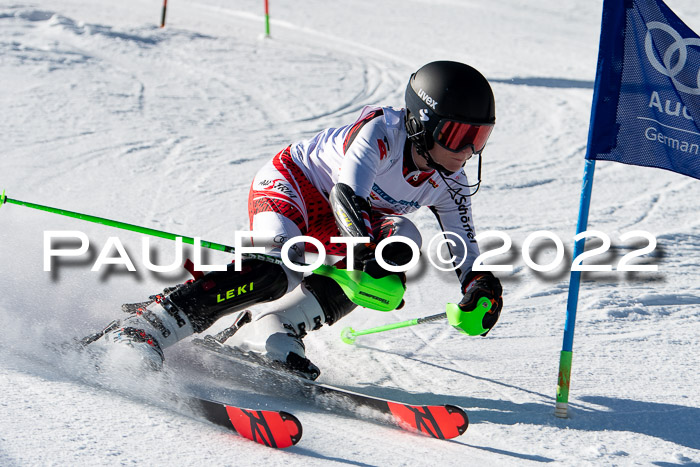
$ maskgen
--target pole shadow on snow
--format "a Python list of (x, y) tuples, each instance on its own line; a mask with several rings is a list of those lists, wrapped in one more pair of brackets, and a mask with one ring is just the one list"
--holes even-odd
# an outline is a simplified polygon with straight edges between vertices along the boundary
[[(246, 387), (252, 387), (265, 396), (264, 400), (267, 404), (274, 399), (282, 404), (275, 407), (293, 413), (326, 413), (331, 406), (342, 410), (334, 413), (338, 416), (343, 416), (342, 409), (351, 412), (358, 410), (364, 414), (360, 423), (393, 424), (386, 415), (372, 415), (366, 412), (367, 407), (361, 408), (347, 402), (341, 397), (335, 399), (330, 395), (320, 404), (315, 396), (308, 400), (301, 386), (291, 380), (265, 380), (258, 370), (247, 369), (242, 372), (229, 373), (225, 371), (226, 364), (219, 366), (215, 360), (204, 361), (184, 350), (182, 353), (183, 361), (190, 370), (197, 368), (216, 373), (216, 380), (220, 387), (222, 399), (230, 400), (227, 394), (232, 385), (242, 385)], [(451, 402), (450, 397), (436, 394), (410, 394), (403, 391), (386, 388), (373, 388), (341, 386), (347, 389), (372, 396), (383, 397), (411, 404), (420, 405), (431, 403), (465, 405), (463, 399), (455, 398), (456, 402)], [(467, 438), (443, 440), (441, 442), (470, 447), (497, 454), (509, 456), (519, 459), (540, 462), (551, 462), (555, 460), (541, 456), (515, 452), (483, 446), (472, 445), (465, 442)], [(289, 448), (289, 451), (315, 458), (340, 462), (353, 465), (373, 465), (358, 461), (334, 458), (297, 445)], [(231, 382), (225, 382), (228, 377)], [(348, 412), (347, 416), (352, 417)]]
[(297, 454), (306, 456), (325, 461), (329, 461), (350, 465), (365, 467), (373, 467), (381, 465), (379, 464), (370, 464), (362, 462), (354, 461), (347, 459), (335, 457), (331, 457), (320, 454), (317, 452), (299, 445), (296, 445), (286, 449), (286, 451), (293, 452)]
[[(500, 386), (513, 389), (542, 398), (542, 402), (517, 403), (509, 400), (447, 395), (434, 393), (411, 393), (408, 401), (406, 392), (396, 389), (375, 387), (371, 388), (371, 395), (388, 398), (399, 398), (408, 403), (419, 404), (434, 403), (436, 400), (466, 408), (472, 424), (483, 422), (511, 425), (526, 423), (535, 425), (550, 426), (595, 432), (614, 431), (639, 433), (693, 449), (700, 450), (700, 408), (675, 404), (640, 401), (631, 399), (596, 396), (586, 396), (578, 397), (578, 401), (606, 408), (597, 409), (570, 402), (571, 419), (559, 419), (554, 416), (554, 395), (543, 394), (494, 379), (473, 375), (467, 372), (450, 368), (411, 357), (401, 357), (434, 367)], [(362, 345), (367, 349), (397, 355), (392, 352)], [(514, 456), (534, 460), (531, 456), (512, 453)], [(367, 392), (367, 388), (351, 388), (360, 392)], [(479, 447), (487, 450), (491, 448)]]
[(585, 402), (605, 407), (606, 411), (584, 411), (577, 410), (568, 427), (585, 430), (591, 430), (594, 426), (596, 431), (610, 430), (621, 431), (630, 431), (651, 436), (696, 450), (700, 450), (700, 408), (666, 403), (649, 402), (627, 399), (598, 396), (586, 396), (579, 398)]
[(594, 82), (590, 81), (570, 79), (546, 77), (515, 77), (508, 79), (496, 79), (490, 78), (489, 81), (493, 83), (499, 83), (515, 85), (535, 86), (553, 88), (567, 88), (590, 89), (594, 89)]

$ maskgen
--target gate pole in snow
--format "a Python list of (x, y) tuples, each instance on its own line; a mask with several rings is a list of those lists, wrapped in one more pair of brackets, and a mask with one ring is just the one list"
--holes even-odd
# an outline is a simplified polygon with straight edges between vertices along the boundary
[[(570, 381), (574, 332), (580, 284), (581, 271), (571, 271), (567, 304), (567, 310), (562, 349), (560, 356), (560, 362), (556, 398), (555, 416), (565, 419), (568, 415), (568, 401)], [(595, 164), (595, 159), (586, 159), (585, 164), (576, 234), (586, 231), (587, 227)], [(575, 242), (573, 255), (575, 259), (585, 250), (585, 237)]]
[(161, 19), (161, 23), (160, 27), (162, 28), (165, 26), (165, 22), (167, 5), (167, 0), (163, 0), (162, 14)]
[(270, 35), (270, 27), (269, 6), (269, 0), (264, 0), (265, 18), (265, 34), (268, 38)]

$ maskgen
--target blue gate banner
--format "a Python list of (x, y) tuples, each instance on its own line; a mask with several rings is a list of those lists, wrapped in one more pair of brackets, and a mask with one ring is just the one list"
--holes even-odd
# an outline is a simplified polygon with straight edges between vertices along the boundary
[(616, 161), (627, 164), (661, 168), (700, 179), (700, 38), (687, 26), (661, 0), (604, 0), (602, 27), (587, 153), (587, 159)]

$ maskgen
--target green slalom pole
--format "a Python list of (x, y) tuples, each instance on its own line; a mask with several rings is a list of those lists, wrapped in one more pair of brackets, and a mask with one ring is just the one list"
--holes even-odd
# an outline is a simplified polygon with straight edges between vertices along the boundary
[(382, 332), (397, 329), (440, 320), (447, 318), (446, 312), (434, 315), (386, 325), (364, 330), (356, 331), (349, 327), (344, 328), (341, 332), (341, 339), (348, 344), (354, 344), (358, 336)]
[(270, 37), (270, 23), (269, 4), (269, 0), (265, 0), (264, 2), (265, 16), (265, 33), (266, 37)]
[[(75, 212), (8, 198), (3, 190), (0, 200), (0, 207), (4, 204), (14, 204), (81, 220), (104, 225), (147, 235), (171, 240), (175, 240), (182, 237), (182, 243), (194, 244), (194, 238), (122, 222), (95, 216)], [(234, 247), (207, 241), (201, 240), (200, 245), (206, 248), (231, 253), (235, 252)], [(278, 264), (283, 264), (280, 259), (266, 255), (244, 253), (243, 256), (248, 257), (253, 256), (257, 259), (261, 259)], [(258, 258), (263, 255), (267, 258)]]
[(478, 300), (476, 307), (470, 311), (461, 310), (457, 304), (449, 303), (446, 306), (446, 312), (429, 316), (381, 326), (364, 330), (356, 331), (350, 327), (344, 328), (341, 332), (341, 339), (348, 344), (354, 344), (358, 336), (382, 332), (441, 320), (447, 318), (450, 324), (462, 333), (474, 336), (486, 333), (489, 330), (482, 327), (482, 321), (484, 317), (491, 310), (492, 302), (488, 299), (483, 297)]
[[(351, 301), (360, 306), (381, 311), (390, 311), (395, 309), (399, 306), (405, 289), (399, 277), (393, 274), (379, 279), (374, 278), (362, 271), (349, 271), (322, 264), (312, 272), (331, 278), (337, 282)], [(183, 243), (195, 245), (194, 238), (86, 214), (51, 207), (8, 198), (3, 190), (0, 200), (0, 207), (5, 204), (13, 204), (90, 222), (151, 236), (172, 240), (182, 239)], [(241, 253), (244, 258), (255, 259), (280, 265), (284, 265), (282, 259), (271, 255), (256, 253)], [(210, 249), (235, 254), (235, 247), (200, 239), (200, 246)], [(307, 266), (309, 264), (290, 260), (294, 264), (301, 266)]]

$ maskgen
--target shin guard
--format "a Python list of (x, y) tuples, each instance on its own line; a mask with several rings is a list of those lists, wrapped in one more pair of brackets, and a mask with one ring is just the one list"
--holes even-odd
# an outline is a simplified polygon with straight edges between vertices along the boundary
[[(196, 280), (178, 288), (163, 300), (163, 305), (170, 314), (181, 312), (186, 315), (193, 328), (194, 332), (199, 333), (206, 329), (221, 317), (257, 303), (275, 300), (281, 297), (287, 291), (287, 278), (282, 266), (273, 263), (257, 260), (245, 260), (242, 265), (241, 271), (235, 271), (234, 264), (230, 264), (226, 271), (216, 271), (208, 273)], [(175, 309), (169, 310), (169, 305)]]

